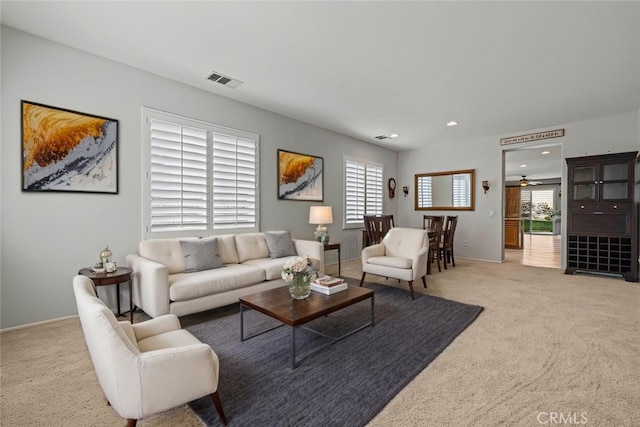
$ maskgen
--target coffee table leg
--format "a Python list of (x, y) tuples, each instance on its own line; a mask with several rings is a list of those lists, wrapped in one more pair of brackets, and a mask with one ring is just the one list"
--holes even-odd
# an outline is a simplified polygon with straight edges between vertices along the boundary
[(244, 341), (243, 322), (243, 311), (244, 313), (243, 307), (244, 307), (242, 303), (240, 305), (240, 327), (241, 337), (241, 341)]

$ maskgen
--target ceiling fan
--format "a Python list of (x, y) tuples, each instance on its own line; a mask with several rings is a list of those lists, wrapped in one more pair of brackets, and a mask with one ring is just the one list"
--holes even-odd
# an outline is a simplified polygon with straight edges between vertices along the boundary
[(520, 185), (520, 186), (524, 187), (529, 185), (533, 185), (534, 186), (543, 183), (540, 181), (530, 181), (526, 179), (526, 175), (522, 175), (522, 179), (519, 181)]

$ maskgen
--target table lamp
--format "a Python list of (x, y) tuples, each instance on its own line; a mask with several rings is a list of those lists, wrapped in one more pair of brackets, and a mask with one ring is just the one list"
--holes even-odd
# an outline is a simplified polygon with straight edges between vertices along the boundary
[(325, 224), (329, 224), (333, 223), (332, 210), (332, 206), (311, 206), (309, 214), (309, 224), (317, 224), (317, 228), (314, 232), (314, 236), (316, 240), (326, 244), (329, 242), (329, 235), (326, 228)]

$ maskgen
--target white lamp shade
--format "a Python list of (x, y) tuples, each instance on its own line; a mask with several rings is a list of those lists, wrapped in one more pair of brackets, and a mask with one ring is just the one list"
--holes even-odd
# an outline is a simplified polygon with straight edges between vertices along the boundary
[(309, 224), (333, 224), (332, 210), (332, 206), (311, 206), (309, 214)]

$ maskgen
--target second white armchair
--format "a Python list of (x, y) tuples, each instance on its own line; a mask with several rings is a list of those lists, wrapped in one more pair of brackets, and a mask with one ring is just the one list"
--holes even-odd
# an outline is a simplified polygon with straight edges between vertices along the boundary
[(426, 281), (428, 246), (427, 231), (416, 228), (395, 227), (389, 230), (381, 243), (364, 248), (361, 255), (363, 272), (360, 284), (362, 287), (367, 273), (400, 280), (408, 281), (411, 298), (415, 300), (413, 285), (414, 280), (421, 279), (425, 288), (427, 287)]

